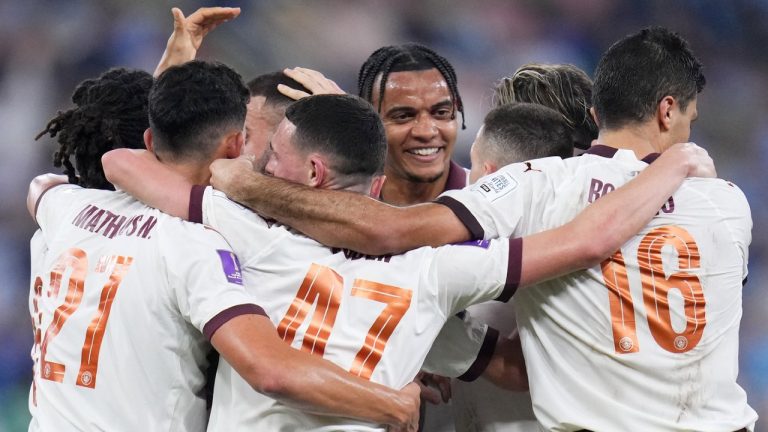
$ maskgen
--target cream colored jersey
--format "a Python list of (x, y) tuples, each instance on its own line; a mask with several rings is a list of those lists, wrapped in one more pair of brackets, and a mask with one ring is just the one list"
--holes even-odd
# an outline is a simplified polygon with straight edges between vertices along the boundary
[[(330, 249), (308, 238), (295, 234), (283, 226), (272, 226), (249, 210), (230, 201), (222, 194), (207, 188), (201, 198), (201, 211), (191, 210), (190, 214), (202, 214), (204, 222), (215, 227), (227, 237), (242, 260), (242, 267), (246, 284), (277, 327), (279, 336), (294, 347), (323, 357), (353, 374), (396, 389), (402, 388), (414, 378), (421, 366), (433, 341), (446, 319), (471, 304), (498, 298), (506, 301), (517, 286), (519, 270), (507, 271), (508, 266), (519, 266), (518, 241), (475, 242), (471, 244), (419, 249), (402, 255), (374, 257), (339, 249)], [(331, 430), (360, 431), (383, 430), (382, 426), (337, 418), (311, 415), (258, 395), (244, 381), (233, 374), (226, 362), (220, 362), (215, 385), (209, 430), (320, 431)]]
[(42, 319), (42, 315), (38, 301), (42, 292), (42, 279), (44, 272), (44, 262), (47, 252), (47, 246), (42, 232), (39, 228), (34, 234), (30, 242), (30, 290), (28, 300), (34, 343), (30, 352), (33, 363), (33, 380), (31, 384), (28, 403), (29, 410), (34, 418), (36, 415), (37, 403), (36, 399), (37, 389), (37, 379), (39, 376), (40, 341), (42, 334), (41, 323)]
[(40, 199), (36, 214), (42, 237), (36, 236), (35, 242), (43, 241), (49, 248), (40, 265), (35, 265), (41, 284), (33, 284), (32, 305), (39, 318), (35, 350), (40, 353), (35, 366), (31, 431), (109, 430), (114, 431), (200, 431), (205, 429), (207, 415), (202, 390), (204, 383), (205, 356), (211, 348), (207, 340), (219, 326), (237, 314), (259, 312), (243, 288), (237, 259), (221, 235), (201, 225), (185, 222), (145, 206), (124, 193), (89, 189), (64, 184), (51, 189)]
[[(741, 287), (746, 275), (752, 222), (746, 198), (734, 184), (718, 179), (687, 179), (648, 225), (600, 266), (539, 285), (538, 289), (521, 291), (515, 299), (536, 416), (546, 430), (735, 431), (745, 427), (751, 430), (758, 416), (747, 404), (745, 392), (736, 382), (738, 367), (738, 332), (741, 315)], [(508, 166), (467, 190), (451, 193), (447, 202), (470, 227), (487, 235), (524, 235), (560, 225), (575, 216), (586, 205), (627, 182), (646, 165), (627, 151), (598, 146), (587, 155), (563, 161), (552, 158)]]

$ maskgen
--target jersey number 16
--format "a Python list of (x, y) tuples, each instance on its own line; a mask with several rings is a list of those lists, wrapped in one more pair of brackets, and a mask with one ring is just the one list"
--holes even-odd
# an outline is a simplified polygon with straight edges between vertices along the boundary
[[(700, 342), (706, 323), (704, 293), (698, 276), (688, 270), (700, 268), (700, 257), (698, 247), (694, 239), (685, 229), (675, 226), (662, 226), (651, 231), (641, 240), (637, 253), (637, 259), (640, 272), (644, 305), (650, 331), (657, 344), (667, 351), (674, 353), (682, 353), (692, 350)], [(606, 287), (609, 291), (609, 299), (615, 351), (618, 355), (638, 352), (640, 345), (637, 337), (634, 305), (630, 290), (624, 258), (620, 249), (613, 256), (602, 263), (602, 271)], [(672, 289), (678, 290), (684, 301), (685, 328), (679, 333), (673, 329), (670, 310), (669, 294)], [(666, 246), (671, 246), (676, 250), (678, 258), (678, 270), (666, 278), (662, 260), (662, 249)]]

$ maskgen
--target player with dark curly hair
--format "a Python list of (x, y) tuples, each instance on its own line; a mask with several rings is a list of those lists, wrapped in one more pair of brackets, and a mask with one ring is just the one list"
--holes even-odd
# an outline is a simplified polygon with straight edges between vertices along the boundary
[(85, 80), (77, 86), (72, 96), (74, 107), (58, 113), (34, 139), (38, 139), (47, 134), (57, 139), (59, 146), (53, 157), (54, 167), (63, 167), (70, 183), (89, 188), (115, 190), (104, 176), (100, 160), (102, 154), (109, 150), (119, 148), (144, 149), (143, 133), (149, 127), (148, 112), (148, 95), (153, 82), (152, 75), (144, 71), (124, 68), (113, 68), (98, 77)]

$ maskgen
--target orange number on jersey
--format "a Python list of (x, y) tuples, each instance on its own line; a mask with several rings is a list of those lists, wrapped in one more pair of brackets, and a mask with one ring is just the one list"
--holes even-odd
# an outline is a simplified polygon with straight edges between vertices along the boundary
[(77, 385), (95, 389), (100, 349), (113, 301), (123, 278), (134, 258), (121, 256), (111, 256), (107, 258), (102, 258), (96, 268), (96, 272), (103, 273), (111, 264), (113, 269), (100, 294), (99, 306), (88, 327), (82, 349), (80, 369), (76, 381)]
[[(34, 281), (33, 288), (34, 295), (33, 300), (33, 309), (31, 317), (34, 339), (34, 348), (32, 356), (34, 360), (34, 372), (36, 375), (39, 364), (39, 355), (42, 336), (40, 326), (41, 326), (42, 314), (39, 309), (39, 305), (42, 295), (43, 282), (41, 277), (37, 276)], [(32, 382), (32, 402), (33, 406), (37, 406), (36, 399), (36, 391), (37, 387), (36, 378)]]
[(290, 344), (294, 339), (296, 331), (304, 321), (313, 304), (317, 302), (310, 325), (303, 339), (302, 350), (322, 356), (329, 336), (335, 322), (336, 316), (340, 303), (343, 290), (343, 278), (333, 270), (313, 263), (305, 277), (296, 296), (286, 314), (278, 325), (278, 335)]
[(62, 383), (66, 367), (63, 364), (47, 361), (46, 357), (48, 345), (52, 342), (70, 316), (75, 312), (81, 302), (84, 288), (84, 282), (88, 266), (87, 254), (81, 249), (72, 248), (62, 253), (55, 263), (50, 275), (50, 283), (47, 295), (54, 297), (58, 295), (67, 267), (71, 269), (68, 281), (68, 287), (64, 302), (55, 310), (52, 322), (47, 329), (41, 345), (41, 378)]
[(639, 348), (636, 332), (635, 312), (630, 290), (624, 259), (621, 251), (617, 251), (612, 257), (606, 260), (601, 264), (604, 280), (609, 292), (609, 300), (615, 349), (617, 353), (624, 353), (637, 352)]
[(381, 359), (386, 343), (410, 305), (412, 294), (411, 290), (401, 288), (360, 279), (356, 279), (353, 284), (351, 295), (355, 297), (360, 297), (387, 304), (374, 322), (366, 335), (364, 344), (358, 352), (355, 358), (350, 372), (363, 378), (370, 379), (374, 369)]
[[(658, 344), (667, 351), (675, 353), (690, 351), (700, 342), (706, 322), (704, 293), (698, 276), (685, 271), (700, 267), (700, 257), (698, 247), (691, 235), (684, 229), (672, 226), (665, 226), (654, 230), (644, 237), (640, 244), (638, 252), (638, 260), (641, 271), (644, 303), (651, 333)], [(672, 326), (668, 298), (671, 289), (677, 289), (683, 297), (686, 323), (685, 329), (680, 333), (675, 332)], [(661, 258), (662, 250), (666, 246), (672, 246), (678, 253), (678, 271), (666, 278)]]
[[(700, 266), (700, 257), (697, 244), (690, 234), (682, 228), (673, 226), (665, 226), (654, 229), (643, 238), (638, 249), (638, 261), (642, 283), (644, 303), (650, 331), (658, 345), (671, 353), (683, 353), (691, 350), (700, 342), (706, 322), (704, 293), (698, 276), (686, 271)], [(608, 289), (615, 350), (619, 354), (639, 351), (639, 344), (637, 340), (633, 302), (630, 294), (626, 268), (621, 251), (617, 251), (612, 257), (602, 263), (603, 276)], [(686, 326), (682, 333), (677, 333), (672, 326), (669, 304), (669, 294), (671, 289), (677, 289), (683, 297)], [(666, 278), (663, 266), (662, 250), (666, 245), (674, 248), (678, 257), (678, 270)]]
[[(329, 337), (334, 325), (343, 290), (343, 277), (330, 268), (313, 263), (287, 312), (278, 325), (278, 335), (289, 344), (293, 342), (296, 331), (304, 321), (313, 304), (317, 302), (310, 325), (303, 338), (301, 349), (316, 354), (323, 355)], [(412, 291), (405, 289), (357, 278), (353, 284), (351, 295), (387, 304), (374, 322), (366, 335), (364, 344), (356, 355), (350, 372), (369, 380), (374, 369), (381, 359), (386, 343), (410, 305)]]
[[(84, 292), (84, 284), (88, 266), (87, 254), (81, 249), (73, 248), (64, 252), (55, 263), (52, 270), (48, 296), (57, 296), (67, 267), (72, 269), (69, 276), (67, 293), (63, 304), (55, 310), (53, 320), (46, 330), (41, 347), (40, 372), (43, 379), (62, 383), (66, 367), (62, 364), (49, 361), (45, 358), (48, 346), (60, 331), (66, 321), (79, 308)], [(111, 265), (113, 270), (101, 291), (99, 305), (88, 327), (82, 348), (81, 363), (76, 382), (80, 387), (95, 388), (96, 374), (98, 367), (98, 359), (102, 340), (113, 301), (122, 279), (133, 261), (132, 257), (111, 256), (100, 259), (96, 267), (96, 273), (103, 273)]]

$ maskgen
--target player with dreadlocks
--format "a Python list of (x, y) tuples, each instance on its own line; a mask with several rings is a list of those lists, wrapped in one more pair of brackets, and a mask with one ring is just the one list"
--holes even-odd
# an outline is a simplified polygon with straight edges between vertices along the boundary
[[(59, 111), (56, 117), (50, 120), (46, 127), (36, 138), (37, 140), (46, 134), (56, 138), (60, 148), (54, 154), (53, 162), (55, 167), (64, 167), (64, 173), (68, 178), (69, 183), (76, 184), (89, 188), (115, 190), (104, 176), (100, 160), (102, 154), (111, 149), (120, 148), (144, 148), (143, 133), (149, 127), (148, 114), (148, 94), (153, 81), (152, 75), (144, 71), (121, 68), (114, 68), (93, 79), (87, 79), (77, 86), (72, 96), (72, 102), (76, 105), (65, 111)], [(73, 166), (72, 156), (75, 160)]]

